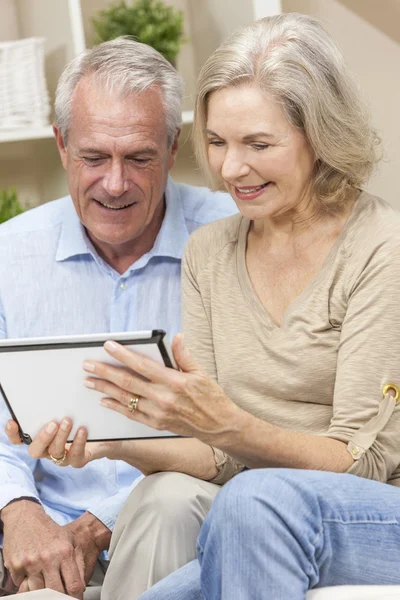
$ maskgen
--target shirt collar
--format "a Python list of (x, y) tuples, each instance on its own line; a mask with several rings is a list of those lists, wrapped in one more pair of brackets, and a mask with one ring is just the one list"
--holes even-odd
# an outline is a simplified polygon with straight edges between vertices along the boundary
[(93, 254), (93, 248), (86, 234), (85, 229), (80, 221), (71, 198), (69, 196), (69, 201), (66, 205), (62, 219), (61, 230), (56, 255), (56, 261), (61, 261), (80, 255)]
[[(189, 236), (179, 188), (169, 177), (165, 193), (166, 207), (163, 222), (154, 244), (151, 250), (134, 263), (131, 268), (136, 269), (144, 267), (152, 257), (167, 257), (181, 260), (184, 248)], [(67, 203), (62, 220), (61, 231), (56, 254), (56, 261), (62, 261), (80, 255), (91, 255), (97, 259), (98, 255), (87, 236), (85, 229), (79, 219), (71, 198)]]

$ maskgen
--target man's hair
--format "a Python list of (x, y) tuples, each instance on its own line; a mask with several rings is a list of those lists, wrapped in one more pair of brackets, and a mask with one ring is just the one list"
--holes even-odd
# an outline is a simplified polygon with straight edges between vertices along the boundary
[(161, 54), (151, 47), (127, 37), (120, 37), (110, 41), (104, 42), (84, 52), (71, 61), (66, 67), (61, 76), (56, 90), (55, 107), (55, 124), (60, 130), (65, 144), (67, 144), (68, 134), (71, 118), (71, 108), (74, 91), (82, 78), (90, 76), (95, 82), (102, 86), (108, 91), (125, 96), (132, 93), (139, 94), (149, 89), (158, 87), (161, 91), (166, 120), (168, 135), (168, 145), (171, 145), (181, 124), (183, 88), (183, 82), (181, 77), (174, 68)]
[(211, 56), (204, 65), (199, 75), (195, 111), (194, 136), (197, 158), (212, 186), (217, 184), (208, 167), (206, 137), (203, 131), (206, 127), (208, 104), (211, 94), (221, 89), (247, 85), (256, 86), (266, 97), (274, 100), (280, 104), (288, 121), (302, 132), (314, 151), (316, 160), (313, 176), (313, 194), (327, 208), (337, 207), (347, 199), (349, 188), (356, 188), (366, 181), (378, 159), (376, 150), (380, 140), (370, 124), (369, 115), (360, 98), (358, 90), (346, 68), (342, 54), (332, 39), (319, 22), (308, 16), (295, 13), (288, 13), (259, 20), (233, 33)]

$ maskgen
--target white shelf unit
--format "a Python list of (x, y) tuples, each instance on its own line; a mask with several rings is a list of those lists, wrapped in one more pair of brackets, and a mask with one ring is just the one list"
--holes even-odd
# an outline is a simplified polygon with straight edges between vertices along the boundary
[[(280, 0), (171, 0), (167, 2), (184, 11), (186, 33), (189, 39), (182, 49), (178, 59), (178, 69), (184, 78), (186, 88), (180, 149), (172, 175), (176, 180), (203, 185), (203, 178), (195, 163), (190, 137), (190, 126), (193, 121), (193, 102), (196, 76), (204, 61), (226, 36), (238, 27), (261, 17), (280, 12)], [(46, 74), (50, 95), (53, 101), (57, 81), (66, 63), (85, 49), (85, 38), (90, 44), (92, 33), (90, 22), (94, 15), (111, 4), (113, 0), (1, 0), (0, 13), (0, 40), (37, 36), (45, 38)], [(16, 185), (21, 200), (25, 205), (32, 206), (62, 196), (68, 192), (64, 171), (60, 162), (51, 125), (42, 128), (0, 131), (0, 188)]]

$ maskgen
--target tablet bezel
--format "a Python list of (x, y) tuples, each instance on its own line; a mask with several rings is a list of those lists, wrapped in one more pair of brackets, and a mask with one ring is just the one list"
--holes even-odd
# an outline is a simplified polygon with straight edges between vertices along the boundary
[[(59, 336), (38, 338), (32, 338), (4, 339), (0, 340), (0, 354), (4, 352), (17, 352), (41, 350), (82, 348), (99, 347), (109, 340), (115, 341), (122, 345), (137, 346), (144, 344), (156, 344), (159, 350), (165, 366), (171, 368), (177, 368), (166, 337), (166, 331), (159, 329), (131, 332), (118, 332)], [(5, 402), (13, 420), (17, 423), (21, 440), (24, 444), (28, 445), (33, 441), (30, 435), (24, 432), (0, 381), (0, 392)], [(147, 439), (173, 439), (180, 436), (174, 434), (173, 436), (135, 437), (129, 438), (125, 437), (119, 438), (88, 439), (88, 441), (99, 442)]]

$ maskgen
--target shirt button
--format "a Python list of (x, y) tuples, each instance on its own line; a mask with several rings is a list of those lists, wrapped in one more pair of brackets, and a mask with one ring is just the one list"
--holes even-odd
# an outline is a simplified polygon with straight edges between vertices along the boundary
[(123, 280), (120, 284), (120, 289), (125, 290), (127, 286), (126, 282), (124, 281)]

